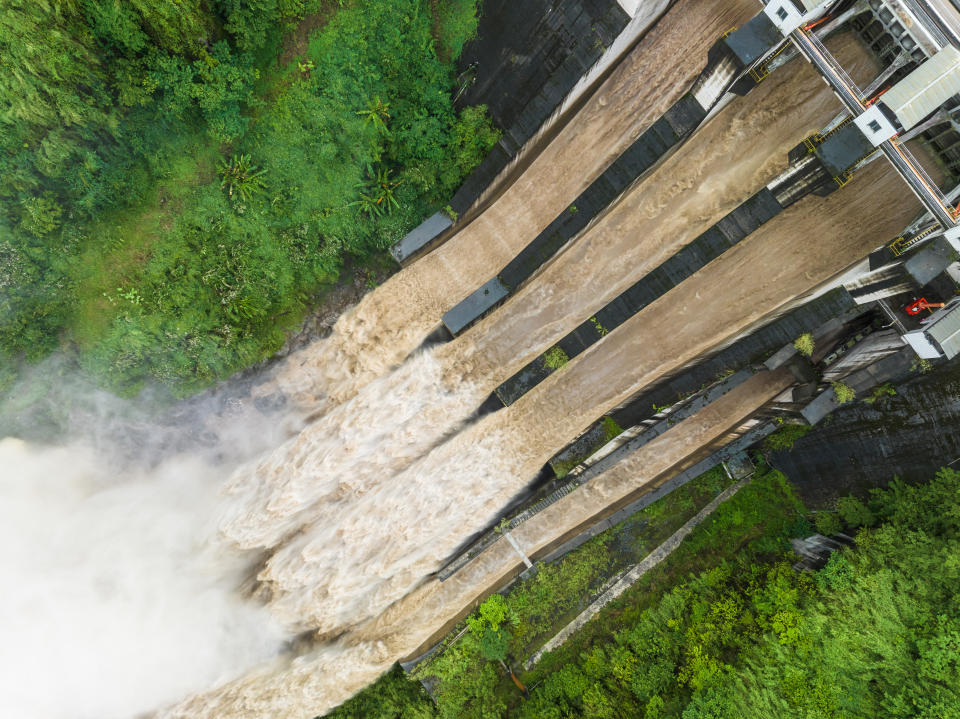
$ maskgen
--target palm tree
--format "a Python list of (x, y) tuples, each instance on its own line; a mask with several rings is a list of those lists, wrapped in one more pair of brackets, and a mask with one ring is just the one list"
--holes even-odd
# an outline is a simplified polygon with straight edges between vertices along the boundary
[(382, 168), (375, 172), (373, 177), (358, 186), (361, 191), (359, 200), (353, 202), (348, 206), (360, 206), (360, 211), (372, 216), (391, 212), (393, 208), (400, 208), (393, 189), (402, 184), (403, 180), (393, 180), (391, 176), (391, 170)]
[(383, 214), (383, 210), (380, 203), (380, 199), (370, 194), (361, 192), (360, 199), (347, 205), (350, 206), (359, 206), (361, 212), (371, 216), (379, 216)]
[(234, 155), (230, 161), (222, 161), (219, 168), (222, 176), (221, 188), (228, 188), (228, 194), (232, 199), (235, 191), (240, 198), (245, 201), (253, 195), (263, 190), (265, 186), (263, 177), (266, 171), (251, 164), (249, 155), (243, 154), (238, 156)]
[(390, 118), (389, 109), (389, 103), (384, 102), (377, 96), (372, 99), (368, 100), (366, 108), (355, 113), (364, 117), (366, 123), (372, 124), (380, 132), (387, 133), (386, 121)]

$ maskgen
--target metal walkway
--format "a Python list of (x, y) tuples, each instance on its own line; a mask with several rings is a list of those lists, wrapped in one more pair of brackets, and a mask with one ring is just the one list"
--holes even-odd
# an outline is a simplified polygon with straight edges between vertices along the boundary
[[(895, 139), (881, 143), (879, 148), (932, 215), (946, 230), (958, 224), (955, 212), (946, 202), (942, 194), (906, 149), (899, 145)], [(817, 38), (800, 27), (791, 34), (791, 39), (802, 55), (813, 64), (833, 89), (849, 112), (855, 117), (866, 111), (857, 86)]]

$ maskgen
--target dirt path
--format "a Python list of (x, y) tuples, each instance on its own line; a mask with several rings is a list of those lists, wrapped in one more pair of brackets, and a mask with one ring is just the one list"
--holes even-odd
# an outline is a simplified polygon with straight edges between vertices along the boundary
[(297, 24), (296, 28), (284, 38), (278, 57), (278, 63), (281, 69), (293, 61), (305, 56), (308, 48), (310, 35), (315, 31), (325, 26), (336, 14), (343, 7), (330, 2), (318, 11), (307, 15)]

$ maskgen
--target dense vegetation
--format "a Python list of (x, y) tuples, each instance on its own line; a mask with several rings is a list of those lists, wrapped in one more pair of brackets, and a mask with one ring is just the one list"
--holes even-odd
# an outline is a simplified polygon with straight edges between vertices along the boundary
[(451, 61), (476, 28), (477, 1), (379, 0), (10, 0), (0, 14), (0, 204), (0, 393), (13, 382), (16, 367), (62, 349), (108, 388), (131, 395), (147, 382), (169, 386), (177, 395), (192, 391), (276, 351), (323, 285), (334, 281), (350, 256), (360, 261), (383, 249), (445, 200), (497, 138), (481, 107), (456, 113), (452, 104), (455, 77)]
[[(662, 565), (531, 672), (517, 675), (531, 690), (526, 698), (512, 685), (496, 659), (516, 660), (513, 637), (524, 630), (524, 619), (512, 609), (510, 595), (489, 599), (469, 621), (460, 643), (468, 645), (436, 688), (436, 705), (399, 673), (392, 674), (337, 712), (337, 716), (394, 717), (684, 717), (960, 717), (960, 609), (955, 588), (960, 577), (960, 473), (943, 469), (931, 483), (912, 487), (895, 480), (887, 490), (875, 490), (866, 501), (845, 497), (829, 515), (836, 527), (856, 533), (856, 546), (834, 554), (824, 569), (811, 575), (792, 570), (785, 539), (810, 530), (786, 481), (774, 472), (761, 477), (724, 505)], [(405, 703), (379, 703), (377, 697), (396, 697), (406, 688)], [(454, 678), (458, 674), (482, 685), (477, 689)], [(367, 713), (355, 713), (363, 701)]]

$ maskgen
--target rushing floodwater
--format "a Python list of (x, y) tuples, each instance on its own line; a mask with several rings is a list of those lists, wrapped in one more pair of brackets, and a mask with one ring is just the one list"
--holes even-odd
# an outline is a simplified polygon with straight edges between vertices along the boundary
[[(730, 105), (677, 152), (623, 195), (621, 199), (510, 301), (508, 305), (453, 342), (411, 359), (397, 370), (368, 384), (352, 399), (331, 409), (287, 443), (237, 474), (230, 491), (236, 499), (233, 518), (224, 526), (225, 533), (244, 548), (270, 548), (303, 529), (316, 536), (311, 546), (329, 544), (325, 536), (350, 534), (343, 521), (364, 506), (388, 502), (394, 475), (461, 428), (486, 395), (500, 383), (649, 271), (719, 220), (783, 170), (788, 150), (829, 120), (836, 110), (829, 89), (808, 65), (794, 61), (749, 96)], [(322, 568), (294, 581), (292, 569), (277, 573), (274, 562), (262, 576), (284, 592), (300, 586), (316, 587)], [(280, 551), (294, 567), (307, 541), (305, 532)], [(865, 58), (848, 39), (839, 53), (855, 69)], [(339, 587), (330, 583), (321, 590), (335, 596), (342, 594)], [(748, 144), (771, 149), (743, 154)], [(297, 627), (297, 609), (283, 614)]]
[(331, 337), (292, 356), (276, 383), (294, 402), (311, 411), (351, 398), (363, 385), (397, 365), (439, 324), (443, 314), (495, 274), (572, 202), (602, 171), (688, 89), (689, 85), (705, 64), (707, 50), (721, 33), (744, 23), (758, 11), (754, 0), (742, 0), (705, 3), (701, 0), (679, 0), (586, 102), (583, 108), (559, 131), (506, 190), (486, 210), (443, 245), (385, 283), (339, 320)]
[[(562, 440), (574, 436), (600, 409), (615, 405), (643, 385), (751, 325), (840, 272), (904, 226), (920, 209), (906, 194), (902, 182), (882, 163), (873, 163), (851, 186), (824, 199), (810, 198), (795, 205), (629, 321), (514, 404), (463, 431), (396, 478), (390, 503), (365, 507), (367, 521), (341, 523), (358, 531), (331, 539), (330, 563), (317, 562), (327, 551), (316, 545), (309, 559), (328, 568), (342, 595), (303, 592), (286, 607), (323, 625), (350, 603), (349, 613), (371, 616), (334, 642), (282, 669), (266, 670), (184, 703), (168, 715), (179, 717), (287, 717), (305, 698), (316, 711), (331, 708), (367, 684), (396, 660), (414, 651), (438, 629), (458, 616), (479, 593), (505, 575), (518, 561), (501, 545), (444, 583), (423, 580), (469, 530), (483, 525), (510, 494), (518, 489)], [(655, 456), (680, 457), (700, 431), (719, 434), (779, 391), (782, 378), (771, 375), (771, 385), (751, 386), (758, 394), (731, 393), (737, 404), (713, 404), (712, 424), (703, 424), (704, 415), (696, 415), (659, 438)], [(643, 462), (651, 457), (649, 450), (637, 460), (613, 468), (609, 492), (632, 476), (639, 485), (644, 481)], [(564, 514), (559, 502), (551, 532), (558, 535), (584, 519), (579, 513)], [(518, 535), (531, 549), (550, 540), (550, 535), (526, 536), (521, 528)], [(289, 568), (294, 577), (310, 573), (295, 562)], [(364, 567), (376, 567), (377, 576), (364, 573)], [(855, 193), (858, 185), (872, 191)]]
[[(630, 319), (510, 406), (476, 420), (475, 410), (494, 387), (765, 185), (785, 167), (787, 151), (834, 116), (839, 106), (811, 68), (796, 61), (777, 71), (746, 98), (735, 100), (628, 191), (494, 313), (453, 342), (410, 356), (446, 310), (495, 273), (559, 213), (631, 142), (684, 93), (718, 34), (749, 19), (758, 10), (754, 0), (679, 0), (569, 121), (563, 124), (492, 203), (440, 248), (398, 274), (340, 319), (331, 338), (292, 356), (276, 381), (297, 412), (310, 417), (303, 430), (260, 458), (241, 465), (223, 485), (223, 465), (174, 457), (153, 470), (119, 482), (81, 453), (39, 455), (20, 444), (0, 443), (0, 462), (16, 468), (10, 479), (32, 476), (30, 496), (2, 484), (4, 529), (15, 528), (32, 546), (3, 558), (32, 589), (0, 601), (0, 607), (19, 616), (42, 607), (46, 597), (68, 595), (80, 627), (114, 625), (108, 635), (78, 636), (75, 642), (104, 646), (124, 695), (115, 707), (87, 674), (68, 670), (85, 662), (67, 653), (49, 674), (84, 701), (55, 701), (46, 716), (67, 718), (77, 708), (98, 719), (143, 711), (259, 665), (242, 678), (186, 700), (162, 716), (195, 719), (309, 718), (340, 703), (460, 616), (472, 601), (514, 571), (519, 557), (502, 541), (444, 584), (428, 578), (466, 537), (488, 525), (549, 458), (597, 418), (641, 389), (716, 349), (830, 279), (902, 229), (920, 210), (899, 180), (881, 161), (868, 166), (852, 184), (828, 197), (803, 199)], [(791, 384), (787, 372), (760, 373), (517, 529), (514, 538), (532, 554), (642, 487), (654, 486)], [(331, 639), (293, 661), (279, 656), (284, 637), (276, 619), (289, 631), (311, 630)], [(840, 39), (833, 49), (855, 75), (871, 62), (850, 41)], [(9, 661), (33, 662), (29, 629), (6, 641)], [(256, 565), (256, 591), (270, 612), (235, 592)], [(161, 682), (150, 674), (149, 658), (178, 667)], [(205, 648), (179, 661), (166, 653), (199, 643)], [(17, 681), (5, 689), (29, 697), (37, 688)], [(53, 586), (30, 579), (39, 571)]]

